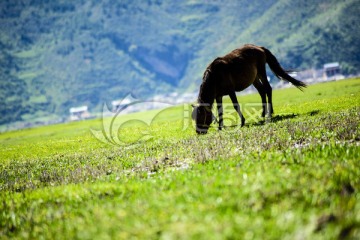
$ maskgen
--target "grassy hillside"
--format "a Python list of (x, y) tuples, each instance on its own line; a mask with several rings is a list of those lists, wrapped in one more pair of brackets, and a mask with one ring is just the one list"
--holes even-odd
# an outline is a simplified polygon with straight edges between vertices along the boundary
[[(119, 117), (113, 126), (113, 133), (122, 141), (117, 145), (102, 143), (91, 134), (90, 129), (101, 130), (102, 120), (94, 120), (28, 129), (0, 134), (0, 235), (2, 239), (15, 238), (79, 238), (83, 239), (106, 238), (128, 239), (133, 238), (160, 239), (164, 238), (215, 239), (223, 238), (258, 239), (335, 239), (342, 238), (357, 239), (360, 235), (359, 163), (360, 79), (352, 79), (309, 86), (304, 93), (292, 88), (273, 91), (275, 115), (271, 122), (264, 122), (260, 119), (251, 119), (250, 111), (246, 111), (246, 104), (258, 103), (261, 98), (257, 95), (240, 96), (239, 100), (249, 124), (242, 128), (229, 127), (219, 133), (214, 126), (207, 135), (197, 136), (192, 125), (188, 125), (187, 105)], [(146, 135), (153, 137), (138, 141), (133, 137)], [(226, 117), (227, 121), (234, 120), (232, 113), (228, 111)]]
[[(357, 72), (360, 66), (359, 63), (349, 64), (350, 58), (354, 60), (357, 57), (349, 56), (358, 52), (355, 42), (360, 41), (359, 35), (351, 37), (353, 31), (360, 31), (359, 27), (356, 23), (356, 19), (352, 17), (360, 8), (360, 2), (342, 1), (343, 2), (330, 1), (318, 1), (314, 0), (306, 1), (289, 1), (283, 0), (277, 2), (263, 15), (258, 20), (251, 23), (246, 31), (243, 32), (238, 36), (237, 41), (254, 41), (261, 45), (271, 46), (286, 66), (298, 68), (321, 68), (324, 63), (328, 62), (337, 61), (341, 63), (344, 72)], [(253, 39), (255, 35), (257, 39)]]
[(18, 1), (5, 0), (0, 2), (0, 125), (16, 121), (29, 122), (38, 122), (55, 121), (67, 116), (70, 107), (88, 105), (92, 112), (100, 111), (103, 103), (122, 98), (130, 92), (139, 98), (145, 98), (155, 94), (176, 91), (194, 91), (200, 83), (202, 74), (208, 63), (214, 58), (245, 43), (253, 43), (263, 45), (272, 50), (282, 64), (289, 68), (302, 69), (312, 67), (319, 67), (326, 62), (340, 61), (344, 73), (357, 73), (359, 68), (359, 49), (356, 44), (359, 40), (359, 2), (354, 0), (346, 1), (294, 1), (286, 0), (274, 1), (246, 0), (226, 2), (218, 1), (151, 1), (38, 1)]

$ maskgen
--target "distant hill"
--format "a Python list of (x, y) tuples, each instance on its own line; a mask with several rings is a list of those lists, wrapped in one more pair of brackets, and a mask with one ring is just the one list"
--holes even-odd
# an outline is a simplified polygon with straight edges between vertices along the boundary
[(124, 97), (129, 92), (140, 98), (171, 91), (193, 91), (198, 88), (203, 71), (212, 59), (246, 43), (254, 43), (268, 47), (278, 58), (285, 67), (299, 69), (314, 67), (320, 67), (326, 62), (339, 61), (344, 73), (356, 73), (360, 68), (360, 16), (360, 2), (356, 0), (341, 1), (333, 0), (309, 0), (305, 1), (275, 0), (206, 1), (186, 0), (164, 1), (159, 0), (129, 1), (48, 1), (42, 0), (24, 1), (2, 0), (0, 4), (0, 125), (18, 121), (30, 122), (54, 120), (68, 115), (68, 108), (81, 105), (88, 105), (91, 111), (100, 111), (103, 103)]

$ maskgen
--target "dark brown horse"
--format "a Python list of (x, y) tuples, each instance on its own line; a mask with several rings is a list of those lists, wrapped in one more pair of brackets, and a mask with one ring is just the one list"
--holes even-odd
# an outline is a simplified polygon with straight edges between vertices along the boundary
[(267, 77), (265, 64), (267, 63), (275, 75), (280, 79), (288, 81), (301, 90), (306, 86), (306, 84), (290, 76), (281, 66), (273, 54), (266, 48), (248, 44), (240, 48), (234, 50), (225, 56), (217, 58), (208, 66), (204, 73), (203, 78), (198, 97), (198, 105), (194, 107), (193, 114), (193, 118), (196, 122), (196, 133), (206, 133), (210, 125), (214, 119), (212, 112), (212, 107), (215, 99), (217, 104), (219, 119), (219, 129), (221, 130), (223, 126), (223, 119), (222, 96), (229, 95), (234, 107), (241, 119), (241, 126), (245, 125), (245, 119), (242, 114), (236, 96), (236, 92), (241, 91), (253, 84), (261, 96), (263, 106), (262, 117), (265, 117), (266, 113), (270, 118), (273, 113), (272, 100), (272, 89), (268, 81)]

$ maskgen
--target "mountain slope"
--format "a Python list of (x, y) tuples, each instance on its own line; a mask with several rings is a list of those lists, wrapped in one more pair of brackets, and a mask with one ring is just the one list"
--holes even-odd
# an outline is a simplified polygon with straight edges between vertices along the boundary
[(360, 9), (360, 1), (318, 1), (314, 0), (294, 2), (283, 0), (273, 5), (260, 19), (249, 27), (250, 31), (243, 32), (238, 39), (240, 41), (251, 41), (253, 36), (257, 36), (258, 40), (254, 40), (259, 44), (269, 46), (284, 61), (286, 65), (299, 68), (321, 67), (326, 62), (338, 61), (342, 63), (343, 69), (346, 73), (353, 72), (357, 72), (360, 67), (359, 57), (360, 51), (356, 43), (360, 41), (360, 25), (356, 23), (360, 20), (357, 14)]

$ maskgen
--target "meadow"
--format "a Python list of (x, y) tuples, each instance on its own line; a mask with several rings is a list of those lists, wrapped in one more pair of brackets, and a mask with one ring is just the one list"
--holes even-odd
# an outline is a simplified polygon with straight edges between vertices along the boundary
[(360, 239), (360, 78), (311, 85), (303, 92), (293, 88), (274, 90), (273, 97), (275, 116), (271, 119), (254, 118), (260, 98), (258, 94), (238, 96), (248, 123), (242, 128), (234, 127), (238, 119), (232, 108), (226, 108), (225, 125), (230, 126), (219, 132), (214, 124), (207, 135), (196, 135), (191, 118), (191, 106), (187, 104), (157, 110), (107, 118), (61, 124), (1, 133), (0, 142), (0, 239), (236, 239)]

